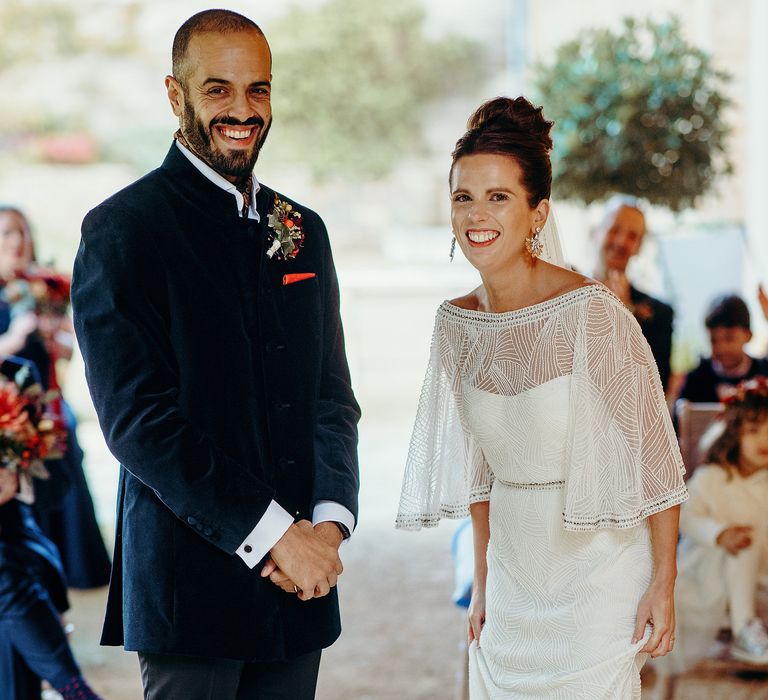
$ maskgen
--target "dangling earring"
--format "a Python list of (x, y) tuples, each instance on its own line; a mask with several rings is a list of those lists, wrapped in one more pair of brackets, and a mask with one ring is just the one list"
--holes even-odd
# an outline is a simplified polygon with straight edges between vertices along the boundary
[(544, 250), (544, 245), (540, 238), (539, 234), (541, 233), (541, 227), (536, 227), (533, 234), (525, 239), (525, 247), (530, 256), (535, 259), (540, 257)]
[(455, 252), (456, 242), (456, 237), (457, 236), (453, 235), (450, 247), (449, 260), (451, 262), (453, 262)]

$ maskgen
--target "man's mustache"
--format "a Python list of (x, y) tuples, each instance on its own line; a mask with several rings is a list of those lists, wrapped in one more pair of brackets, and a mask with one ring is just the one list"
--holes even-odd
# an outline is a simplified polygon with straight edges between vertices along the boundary
[(258, 116), (254, 116), (244, 121), (241, 121), (235, 118), (227, 117), (216, 119), (210, 123), (210, 128), (218, 124), (230, 126), (255, 126), (264, 127), (264, 122), (262, 118)]

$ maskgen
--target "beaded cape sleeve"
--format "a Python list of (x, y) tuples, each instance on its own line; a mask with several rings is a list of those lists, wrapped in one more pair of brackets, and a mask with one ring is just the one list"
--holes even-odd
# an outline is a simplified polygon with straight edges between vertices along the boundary
[[(514, 398), (557, 378), (570, 376), (568, 425), (564, 452), (565, 470), (563, 528), (575, 531), (631, 528), (648, 516), (683, 502), (688, 496), (683, 480), (684, 468), (652, 353), (635, 319), (618, 299), (602, 285), (592, 284), (522, 310), (496, 314), (465, 310), (445, 302), (438, 308), (427, 370), (410, 444), (396, 525), (405, 530), (438, 525), (439, 519), (467, 517), (471, 503), (489, 499), (494, 476), (475, 437), (467, 425), (465, 404), (469, 387)], [(509, 425), (511, 442), (517, 426)]]

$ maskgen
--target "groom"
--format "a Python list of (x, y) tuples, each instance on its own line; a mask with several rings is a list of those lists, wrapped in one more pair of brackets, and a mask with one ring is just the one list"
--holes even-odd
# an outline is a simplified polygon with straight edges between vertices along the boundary
[(318, 214), (259, 183), (252, 171), (271, 124), (271, 52), (262, 31), (251, 20), (227, 10), (208, 10), (191, 17), (177, 32), (173, 46), (173, 75), (166, 78), (168, 97), (181, 126), (162, 166), (102, 203), (85, 217), (73, 278), (74, 319), (93, 401), (109, 448), (121, 463), (114, 562), (102, 642), (138, 652), (147, 699), (224, 700), (262, 698), (313, 699), (321, 651), (341, 634), (335, 582), (342, 569), (337, 548), (356, 526), (358, 475), (356, 451), (359, 410), (351, 389), (339, 311), (339, 292), (326, 230)]

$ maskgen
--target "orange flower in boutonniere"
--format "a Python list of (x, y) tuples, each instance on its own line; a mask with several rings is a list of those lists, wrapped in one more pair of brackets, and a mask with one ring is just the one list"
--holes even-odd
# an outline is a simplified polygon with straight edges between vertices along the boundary
[(266, 255), (270, 258), (276, 256), (279, 260), (283, 259), (288, 260), (295, 258), (304, 242), (305, 236), (303, 228), (302, 214), (290, 204), (283, 201), (275, 195), (273, 210), (268, 216), (268, 226), (271, 231), (272, 238)]
[(654, 311), (652, 305), (646, 301), (642, 301), (634, 306), (633, 312), (638, 322), (643, 322), (652, 320), (654, 316)]

